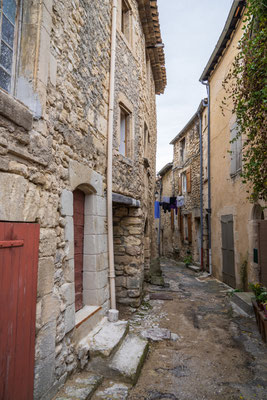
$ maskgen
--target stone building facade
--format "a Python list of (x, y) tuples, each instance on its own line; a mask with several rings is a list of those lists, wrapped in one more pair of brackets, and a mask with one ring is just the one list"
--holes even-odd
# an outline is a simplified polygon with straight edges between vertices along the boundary
[[(0, 62), (0, 205), (1, 235), (8, 221), (13, 225), (8, 240), (17, 240), (16, 230), (19, 223), (38, 224), (40, 228), (38, 264), (36, 270), (38, 281), (36, 294), (33, 287), (31, 302), (36, 303), (34, 390), (34, 399), (49, 399), (74, 370), (85, 365), (88, 358), (86, 351), (79, 351), (79, 342), (102, 317), (110, 307), (109, 272), (109, 259), (107, 243), (107, 203), (106, 199), (107, 179), (107, 129), (108, 123), (112, 1), (57, 0), (29, 1), (10, 0), (2, 7), (10, 27), (8, 38), (9, 56)], [(153, 229), (153, 204), (155, 173), (156, 129), (155, 94), (162, 93), (166, 84), (163, 48), (154, 46), (161, 43), (156, 1), (136, 0), (119, 0), (117, 14), (114, 129), (113, 136), (114, 245), (115, 253), (117, 302), (138, 306), (141, 300), (144, 269), (155, 255), (156, 244), (148, 238)]]
[[(157, 228), (160, 229), (159, 248), (159, 255), (168, 257), (169, 256), (173, 256), (174, 252), (173, 239), (173, 235), (175, 220), (173, 212), (164, 212), (161, 206), (160, 211), (160, 226), (157, 222)], [(163, 196), (170, 197), (173, 195), (173, 178), (172, 163), (168, 163), (158, 172), (159, 182), (158, 186), (160, 194), (159, 202), (162, 202)]]
[[(197, 111), (186, 125), (171, 142), (173, 146), (173, 162), (166, 165), (160, 172), (162, 192), (160, 197), (182, 197), (182, 205), (178, 207), (177, 214), (173, 209), (168, 214), (161, 210), (161, 237), (162, 254), (171, 256), (182, 260), (191, 256), (194, 263), (201, 263), (201, 234), (200, 211), (200, 129), (203, 136), (206, 137), (207, 127), (203, 124), (207, 123), (205, 107), (201, 101)], [(203, 168), (202, 172), (203, 192), (203, 205), (206, 201), (206, 188), (207, 160), (206, 139), (203, 138), (202, 144), (203, 152)], [(207, 228), (204, 221), (203, 228), (203, 246), (206, 245)]]

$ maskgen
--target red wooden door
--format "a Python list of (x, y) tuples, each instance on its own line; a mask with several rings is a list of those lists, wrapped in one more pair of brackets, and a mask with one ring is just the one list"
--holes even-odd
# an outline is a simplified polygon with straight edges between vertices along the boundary
[(75, 310), (77, 311), (83, 307), (83, 254), (84, 232), (84, 209), (85, 195), (82, 191), (77, 189), (73, 192), (74, 210), (74, 254), (75, 276)]
[(0, 400), (31, 400), (33, 396), (34, 368), (35, 346), (35, 330), (38, 262), (39, 234), (39, 225), (28, 223), (16, 223), (0, 222), (0, 341)]

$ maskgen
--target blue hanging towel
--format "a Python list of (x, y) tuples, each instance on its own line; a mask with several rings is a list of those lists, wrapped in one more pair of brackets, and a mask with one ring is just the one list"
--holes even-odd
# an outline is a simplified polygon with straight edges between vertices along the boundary
[(159, 219), (160, 217), (160, 206), (159, 201), (155, 201), (154, 208), (154, 215), (156, 219)]

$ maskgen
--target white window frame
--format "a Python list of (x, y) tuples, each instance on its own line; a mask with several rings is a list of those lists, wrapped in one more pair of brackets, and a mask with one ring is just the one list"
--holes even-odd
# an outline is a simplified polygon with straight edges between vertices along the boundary
[[(19, 48), (20, 36), (21, 24), (22, 2), (21, 0), (15, 0), (16, 4), (16, 13), (14, 27), (13, 51), (12, 60), (12, 64), (11, 73), (9, 73), (2, 65), (1, 68), (7, 73), (11, 76), (10, 87), (8, 91), (0, 85), (0, 90), (2, 90), (12, 95), (15, 95), (16, 82), (16, 78), (18, 67), (18, 58)], [(0, 35), (0, 51), (1, 53), (2, 31), (1, 33), (2, 26), (3, 12), (1, 11)], [(9, 44), (5, 42), (4, 43), (10, 48)], [(11, 21), (6, 17), (10, 22), (13, 26), (13, 22)], [(1, 5), (1, 9), (2, 11), (2, 3)]]
[(186, 193), (187, 191), (187, 181), (186, 172), (184, 172), (181, 174), (182, 182), (182, 193)]

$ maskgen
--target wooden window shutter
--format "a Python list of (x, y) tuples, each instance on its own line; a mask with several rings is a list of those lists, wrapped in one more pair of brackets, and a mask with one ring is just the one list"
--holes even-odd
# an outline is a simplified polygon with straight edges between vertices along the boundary
[(188, 224), (188, 242), (191, 243), (192, 243), (192, 214), (188, 214), (187, 216)]
[(173, 232), (174, 229), (174, 209), (171, 209), (171, 228)]
[(181, 240), (183, 243), (184, 239), (184, 231), (183, 216), (181, 212), (180, 213), (180, 226)]
[(191, 191), (191, 166), (186, 172), (186, 179), (187, 189), (187, 193), (190, 193)]
[(179, 179), (179, 195), (183, 194), (182, 193), (182, 176), (180, 176)]

